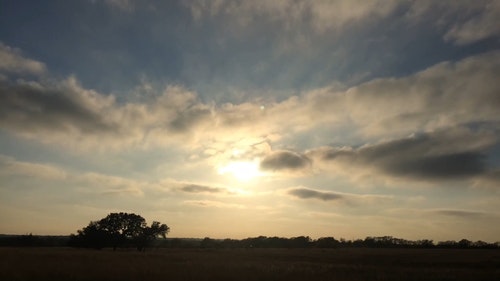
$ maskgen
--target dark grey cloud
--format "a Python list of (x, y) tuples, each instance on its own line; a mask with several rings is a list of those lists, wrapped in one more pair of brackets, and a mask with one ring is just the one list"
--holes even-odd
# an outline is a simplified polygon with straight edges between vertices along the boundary
[(390, 174), (421, 178), (444, 179), (468, 177), (478, 175), (486, 171), (487, 167), (485, 160), (486, 160), (486, 156), (482, 153), (474, 152), (467, 152), (463, 153), (456, 153), (448, 155), (443, 155), (424, 157), (420, 157), (410, 160), (392, 163), (388, 163), (383, 168)]
[(311, 165), (311, 160), (306, 156), (295, 152), (289, 151), (278, 151), (272, 153), (268, 155), (262, 160), (260, 164), (260, 168), (264, 170), (276, 171), (285, 170), (299, 170), (307, 168)]
[(172, 133), (177, 133), (180, 138), (185, 137), (205, 121), (209, 121), (212, 113), (211, 107), (200, 102), (195, 95), (181, 87), (168, 87), (154, 99), (142, 102), (125, 102), (117, 101), (113, 95), (105, 95), (90, 89), (83, 88), (73, 76), (63, 80), (33, 79), (27, 80), (4, 77), (0, 81), (0, 129), (4, 129), (17, 135), (39, 140), (43, 142), (63, 142), (67, 144), (73, 144), (80, 147), (111, 144), (114, 148), (126, 144), (144, 142), (152, 130), (155, 140), (168, 135), (171, 139)]
[[(119, 127), (118, 124), (114, 124), (106, 119), (105, 115), (100, 112), (98, 106), (102, 106), (97, 99), (93, 101), (91, 96), (84, 97), (82, 93), (68, 85), (48, 87), (35, 82), (27, 83), (10, 83), (6, 81), (0, 81), (0, 126), (21, 131), (71, 131), (73, 130), (82, 133), (89, 133), (116, 132)], [(103, 97), (101, 102), (106, 101)]]
[(343, 196), (339, 194), (331, 192), (326, 192), (305, 188), (296, 188), (288, 191), (288, 194), (302, 199), (316, 199), (326, 201), (331, 201), (343, 199)]
[(381, 172), (385, 175), (423, 180), (446, 180), (470, 178), (488, 173), (492, 168), (488, 166), (487, 157), (488, 148), (495, 144), (496, 140), (491, 134), (482, 132), (473, 132), (465, 129), (457, 130), (450, 129), (429, 133), (425, 133), (418, 135), (371, 145), (366, 145), (358, 148), (346, 147), (341, 148), (333, 147), (324, 148), (309, 152), (312, 157), (317, 157), (324, 162), (338, 164), (340, 168), (345, 167), (366, 168)]
[(491, 169), (487, 172), (475, 178), (473, 182), (473, 186), (478, 187), (492, 188), (495, 189), (500, 187), (500, 168), (496, 167), (492, 169)]
[(223, 188), (214, 187), (202, 185), (192, 184), (188, 184), (179, 189), (182, 191), (190, 193), (220, 193), (227, 192), (227, 190)]

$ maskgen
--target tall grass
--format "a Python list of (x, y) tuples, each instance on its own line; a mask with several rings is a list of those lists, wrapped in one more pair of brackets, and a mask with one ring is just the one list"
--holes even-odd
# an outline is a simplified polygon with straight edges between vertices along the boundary
[(104, 250), (100, 251), (64, 248), (0, 248), (0, 280), (122, 280), (272, 280), (343, 280), (347, 281), (364, 280), (500, 280), (500, 250), (384, 249), (202, 249), (166, 249), (150, 250), (144, 253), (133, 251), (114, 251)]

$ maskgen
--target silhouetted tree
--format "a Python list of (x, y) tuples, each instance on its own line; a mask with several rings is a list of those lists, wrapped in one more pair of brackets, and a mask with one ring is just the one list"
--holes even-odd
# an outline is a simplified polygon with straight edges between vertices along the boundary
[(228, 239), (224, 239), (221, 243), (221, 247), (224, 248), (237, 248), (238, 246), (239, 241), (237, 240), (226, 238)]
[(151, 243), (159, 237), (166, 238), (166, 235), (169, 231), (169, 227), (165, 224), (161, 224), (161, 223), (157, 221), (153, 221), (153, 222), (150, 227), (146, 226), (140, 229), (142, 230), (136, 238), (135, 237), (138, 251), (142, 251), (147, 247), (151, 245)]
[(218, 244), (217, 240), (209, 238), (210, 237), (206, 237), (201, 241), (200, 246), (202, 248), (218, 248), (219, 246), (219, 242)]
[(472, 242), (466, 239), (463, 239), (458, 242), (458, 246), (461, 248), (470, 248), (472, 246)]
[(88, 226), (82, 229), (77, 231), (78, 235), (71, 235), (69, 244), (72, 246), (90, 248), (101, 249), (107, 246), (106, 244), (112, 241), (111, 235), (102, 229), (97, 221), (91, 221)]
[(491, 245), (483, 241), (479, 240), (477, 241), (472, 243), (472, 247), (474, 248), (478, 248), (485, 249), (491, 247)]
[(155, 221), (148, 227), (144, 218), (138, 215), (120, 212), (121, 213), (112, 213), (98, 221), (91, 221), (88, 226), (78, 231), (76, 235), (71, 234), (70, 241), (71, 246), (92, 248), (101, 249), (105, 247), (111, 247), (115, 250), (119, 247), (134, 245), (141, 251), (151, 244), (157, 237), (161, 237), (165, 238), (170, 228), (165, 224)]
[(316, 247), (321, 248), (335, 248), (339, 246), (340, 242), (334, 238), (332, 237), (323, 237), (316, 240)]
[(458, 248), (458, 242), (451, 240), (447, 240), (449, 241), (442, 241), (438, 242), (437, 246), (440, 248)]
[(431, 248), (435, 247), (433, 240), (425, 239), (421, 240), (419, 240), (415, 242), (415, 246), (419, 248)]
[(290, 247), (295, 248), (306, 248), (310, 246), (311, 240), (309, 236), (298, 236), (300, 237), (296, 237), (290, 238)]

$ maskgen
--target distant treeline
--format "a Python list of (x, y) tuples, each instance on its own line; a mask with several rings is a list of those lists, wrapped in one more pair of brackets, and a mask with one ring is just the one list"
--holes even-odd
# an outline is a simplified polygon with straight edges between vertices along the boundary
[[(332, 237), (324, 237), (317, 239), (312, 239), (307, 236), (301, 236), (289, 238), (260, 236), (240, 240), (234, 239), (214, 239), (207, 237), (203, 239), (187, 238), (171, 238), (156, 240), (153, 246), (155, 248), (422, 248), (477, 249), (500, 249), (500, 242), (490, 243), (482, 241), (472, 241), (465, 239), (457, 241), (441, 241), (436, 243), (432, 240), (419, 240), (413, 241), (390, 236), (374, 237), (368, 237), (356, 240), (336, 239)], [(0, 235), (0, 246), (7, 247), (59, 247), (72, 246), (70, 242), (70, 236), (40, 236), (29, 234), (27, 235)]]
[(44, 236), (28, 234), (26, 235), (6, 235), (0, 234), (0, 246), (5, 247), (64, 247), (68, 246), (69, 240), (69, 236)]
[(230, 239), (217, 239), (205, 238), (199, 241), (187, 241), (175, 238), (164, 241), (158, 241), (167, 247), (190, 247), (213, 248), (456, 248), (495, 249), (500, 249), (500, 242), (493, 243), (489, 243), (482, 241), (471, 241), (464, 239), (457, 241), (443, 241), (435, 243), (431, 240), (420, 240), (414, 241), (397, 238), (391, 236), (375, 237), (367, 237), (364, 239), (350, 240), (342, 239), (338, 240), (332, 237), (324, 237), (317, 239), (312, 239), (307, 236), (302, 236), (290, 238), (258, 236), (260, 237), (248, 238), (240, 240)]

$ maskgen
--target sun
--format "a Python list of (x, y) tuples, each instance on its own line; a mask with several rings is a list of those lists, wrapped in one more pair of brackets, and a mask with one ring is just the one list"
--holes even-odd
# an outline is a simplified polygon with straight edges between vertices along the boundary
[(257, 177), (261, 176), (261, 173), (259, 169), (259, 165), (258, 161), (233, 161), (224, 166), (223, 166), (218, 169), (218, 173), (222, 175), (227, 175), (227, 174), (231, 175), (239, 181), (243, 181), (244, 182), (249, 181)]

